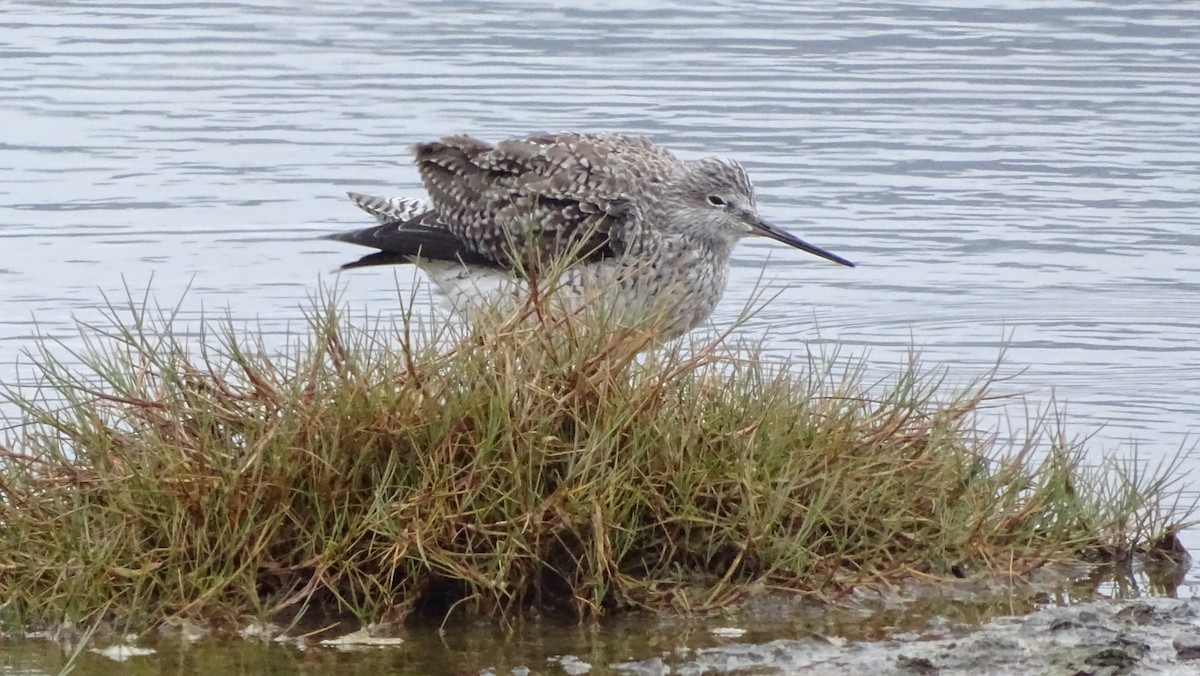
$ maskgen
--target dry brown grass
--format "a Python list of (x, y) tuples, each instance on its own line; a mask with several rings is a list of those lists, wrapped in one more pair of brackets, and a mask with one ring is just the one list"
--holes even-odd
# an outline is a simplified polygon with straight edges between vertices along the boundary
[(914, 365), (885, 390), (864, 386), (860, 369), (832, 357), (795, 365), (767, 362), (754, 349), (734, 349), (727, 340), (652, 348), (637, 331), (587, 332), (566, 321), (506, 321), (433, 336), (406, 316), (397, 324), (345, 321), (335, 300), (325, 296), (312, 304), (307, 331), (284, 350), (268, 350), (262, 337), (229, 321), (207, 321), (199, 338), (180, 335), (174, 317), (133, 302), (111, 310), (104, 326), (81, 327), (85, 347), (64, 358), (63, 347), (43, 344), (36, 356), (40, 382), (9, 388), (25, 419), (0, 450), (0, 607), (12, 623), (112, 620), (143, 627), (171, 614), (214, 619), (314, 610), (342, 612), (370, 621), (455, 609), (500, 616), (536, 605), (587, 615), (625, 608), (700, 610), (727, 604), (758, 588), (831, 595), (862, 582), (977, 571), (1028, 571), (1049, 561), (1092, 554), (1123, 555), (1177, 527), (1191, 512), (1176, 505), (1178, 466), (1169, 461), (1150, 472), (1136, 462), (1085, 464), (1083, 449), (1041, 424), (1024, 443), (1005, 445), (977, 429), (975, 414), (988, 399), (988, 379), (956, 392)]

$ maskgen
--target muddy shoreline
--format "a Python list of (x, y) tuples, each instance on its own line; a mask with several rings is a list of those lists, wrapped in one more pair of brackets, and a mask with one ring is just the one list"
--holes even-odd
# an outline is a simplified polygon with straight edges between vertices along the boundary
[(145, 634), (124, 636), (102, 631), (80, 646), (80, 631), (63, 628), (0, 638), (0, 670), (17, 667), (30, 674), (58, 672), (78, 649), (75, 675), (107, 674), (118, 661), (122, 672), (137, 675), (229, 665), (228, 674), (259, 673), (235, 665), (287, 665), (287, 673), (333, 673), (362, 670), (388, 675), (440, 673), (485, 674), (774, 674), (809, 673), (853, 676), (1007, 674), (1097, 675), (1200, 673), (1200, 598), (1174, 598), (1193, 594), (1184, 580), (1185, 566), (1177, 566), (1167, 576), (1089, 577), (1085, 583), (1070, 569), (1047, 569), (1021, 580), (981, 579), (915, 583), (885, 590), (860, 590), (832, 605), (766, 592), (746, 600), (734, 611), (705, 615), (658, 616), (633, 614), (594, 623), (563, 622), (562, 618), (530, 617), (506, 628), (482, 620), (363, 629), (348, 623), (327, 628), (250, 624), (238, 632), (200, 629), (187, 622), (171, 623)]
[(1200, 599), (1145, 598), (1131, 601), (1101, 601), (1039, 610), (1026, 615), (995, 618), (973, 629), (947, 628), (901, 634), (885, 640), (854, 642), (819, 636), (754, 644), (732, 643), (718, 647), (695, 650), (685, 655), (609, 665), (619, 673), (633, 674), (770, 673), (812, 673), (853, 676), (926, 676), (1031, 674), (1114, 676), (1120, 674), (1200, 674)]

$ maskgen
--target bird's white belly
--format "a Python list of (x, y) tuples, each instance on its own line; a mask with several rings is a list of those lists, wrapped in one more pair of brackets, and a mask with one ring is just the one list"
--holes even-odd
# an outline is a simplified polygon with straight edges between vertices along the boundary
[[(724, 290), (725, 270), (721, 267), (700, 266), (692, 270), (693, 274), (667, 279), (654, 270), (634, 268), (617, 260), (580, 265), (568, 269), (554, 287), (553, 302), (567, 312), (578, 313), (583, 311), (629, 326), (653, 325), (664, 338), (676, 337), (694, 328), (709, 316)], [(470, 321), (485, 313), (509, 313), (517, 310), (529, 299), (528, 284), (512, 272), (503, 269), (468, 266), (455, 262), (421, 260), (416, 263), (428, 276), (452, 309)]]

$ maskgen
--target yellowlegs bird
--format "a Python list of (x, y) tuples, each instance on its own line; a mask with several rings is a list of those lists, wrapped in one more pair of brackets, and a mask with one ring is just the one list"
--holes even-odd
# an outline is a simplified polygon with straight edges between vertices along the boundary
[(851, 268), (852, 262), (810, 244), (758, 217), (751, 181), (740, 164), (711, 158), (685, 162), (644, 138), (615, 134), (579, 134), (563, 133), (502, 141), (494, 146), (469, 136), (454, 136), (414, 146), (415, 160), (429, 201), (350, 194), (355, 203), (380, 221), (376, 226), (327, 237), (379, 250), (342, 267), (413, 263), (427, 274), (455, 310), (469, 317), (482, 308), (525, 297), (527, 281), (544, 261), (569, 257), (556, 293), (565, 293), (574, 308), (601, 300), (612, 310), (658, 316), (657, 330), (664, 339), (683, 335), (707, 319), (724, 293), (732, 247), (744, 236), (761, 235)]

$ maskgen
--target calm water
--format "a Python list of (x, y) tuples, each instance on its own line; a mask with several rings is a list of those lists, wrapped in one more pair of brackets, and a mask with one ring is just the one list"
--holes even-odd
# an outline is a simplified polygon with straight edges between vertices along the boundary
[[(1172, 452), (1200, 427), (1200, 5), (1188, 2), (989, 2), (967, 10), (949, 2), (744, 3), (619, 2), (600, 12), (563, 3), (453, 2), (408, 7), (392, 2), (9, 2), (0, 9), (0, 369), (7, 373), (34, 333), (68, 335), (71, 315), (90, 316), (103, 293), (121, 298), (125, 283), (172, 305), (190, 283), (184, 316), (227, 307), (278, 332), (299, 321), (303, 300), (355, 252), (313, 236), (365, 223), (343, 192), (418, 193), (406, 146), (447, 133), (469, 132), (487, 139), (547, 130), (615, 130), (645, 133), (690, 158), (710, 154), (740, 158), (756, 180), (763, 213), (808, 239), (861, 263), (853, 271), (762, 241), (743, 244), (717, 325), (735, 317), (771, 256), (765, 279), (784, 293), (746, 331), (770, 331), (772, 349), (784, 354), (817, 339), (868, 355), (881, 374), (891, 372), (912, 344), (962, 382), (982, 371), (1008, 345), (1006, 373), (1025, 372), (1006, 388), (1068, 403), (1074, 433), (1098, 432), (1098, 450), (1135, 440), (1148, 456)], [(342, 276), (347, 298), (357, 305), (383, 309), (397, 301), (393, 274), (374, 270)], [(1185, 543), (1200, 551), (1200, 533), (1191, 532)]]

